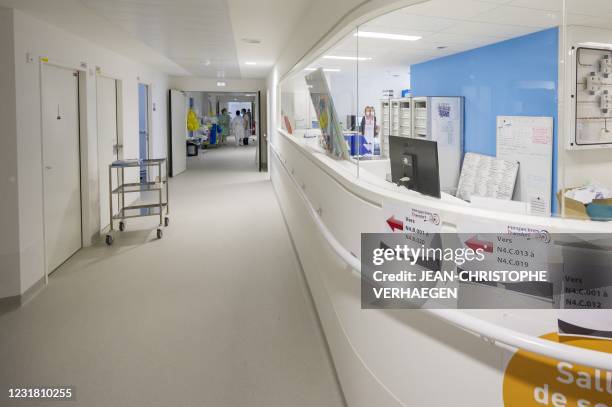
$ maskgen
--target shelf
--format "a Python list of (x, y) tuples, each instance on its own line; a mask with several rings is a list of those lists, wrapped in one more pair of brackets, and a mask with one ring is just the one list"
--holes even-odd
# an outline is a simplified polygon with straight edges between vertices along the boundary
[(163, 185), (166, 181), (156, 182), (132, 183), (127, 183), (119, 186), (112, 191), (113, 194), (129, 193), (138, 192), (142, 192), (159, 191), (163, 189)]
[(109, 165), (113, 168), (124, 168), (143, 167), (156, 166), (160, 164), (165, 162), (167, 160), (164, 158), (157, 158), (155, 159), (137, 159), (121, 160), (115, 161)]
[[(147, 216), (160, 216), (160, 204), (144, 204), (142, 205), (132, 205), (124, 207), (121, 211), (113, 216), (113, 220), (120, 220), (130, 218), (140, 217)], [(162, 209), (167, 206), (167, 203), (162, 203)]]

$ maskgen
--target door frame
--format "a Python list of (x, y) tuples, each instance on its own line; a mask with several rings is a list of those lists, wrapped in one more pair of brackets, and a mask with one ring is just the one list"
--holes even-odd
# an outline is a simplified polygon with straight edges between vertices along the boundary
[(262, 136), (261, 105), (261, 92), (259, 89), (256, 93), (256, 102), (253, 104), (257, 106), (257, 129), (258, 157), (257, 161), (258, 171), (262, 172), (263, 169), (262, 158), (263, 134)]
[(48, 261), (45, 210), (46, 205), (45, 198), (44, 141), (45, 131), (43, 118), (44, 108), (44, 67), (47, 65), (56, 68), (72, 71), (76, 71), (78, 75), (77, 88), (77, 96), (79, 128), (78, 142), (79, 146), (79, 163), (81, 222), (81, 246), (76, 253), (81, 249), (86, 246), (85, 237), (85, 233), (86, 225), (89, 225), (91, 216), (89, 205), (83, 205), (90, 201), (90, 195), (88, 179), (88, 172), (89, 162), (87, 154), (87, 87), (87, 77), (88, 71), (87, 64), (83, 63), (77, 66), (72, 64), (50, 59), (46, 57), (40, 57), (39, 62), (40, 124), (40, 139), (41, 151), (40, 155), (41, 171), (41, 187), (42, 205), (41, 209), (42, 221), (44, 264), (44, 271), (45, 285), (48, 284), (49, 273), (53, 270), (49, 270)]
[[(138, 118), (140, 114), (139, 99), (139, 87), (141, 84), (147, 86), (147, 146), (146, 150), (147, 158), (152, 158), (152, 142), (154, 137), (153, 134), (153, 120), (152, 122), (153, 112), (157, 109), (153, 109), (153, 81), (148, 80), (137, 76), (137, 89), (136, 87), (137, 95), (137, 106)], [(151, 182), (151, 173), (145, 166), (146, 176), (146, 180)], [(140, 132), (138, 138), (138, 143), (140, 143)], [(138, 128), (139, 133), (141, 128)]]
[(97, 152), (96, 156), (98, 161), (98, 174), (97, 178), (98, 182), (98, 218), (99, 222), (98, 229), (98, 234), (100, 238), (106, 231), (101, 222), (100, 213), (103, 205), (105, 206), (109, 204), (101, 202), (99, 191), (106, 186), (101, 186), (101, 174), (99, 166), (100, 154), (100, 124), (99, 115), (98, 82), (99, 78), (111, 79), (115, 81), (116, 97), (116, 114), (117, 138), (116, 142), (117, 148), (117, 159), (122, 159), (124, 150), (124, 135), (123, 94), (123, 78), (119, 75), (108, 73), (97, 67), (95, 78), (96, 100), (96, 134)]
[[(98, 117), (99, 108), (98, 103), (97, 92), (98, 78), (102, 78), (114, 80), (116, 84), (116, 109), (117, 131), (117, 144), (120, 145), (121, 153), (120, 155), (118, 149), (118, 159), (122, 159), (124, 144), (124, 116), (123, 112), (124, 100), (123, 94), (124, 86), (124, 80), (121, 76), (108, 73), (97, 69), (95, 80), (96, 92), (96, 129), (98, 129), (99, 122)], [(99, 143), (99, 134), (97, 140)]]
[[(153, 129), (153, 125), (152, 118), (154, 110), (153, 107), (153, 96), (152, 98), (153, 90), (153, 82), (144, 79), (140, 77), (137, 77), (137, 85), (146, 85), (148, 89), (147, 94), (147, 129), (148, 133), (147, 148), (147, 158), (151, 158), (152, 151)], [(137, 102), (140, 101), (137, 96)]]

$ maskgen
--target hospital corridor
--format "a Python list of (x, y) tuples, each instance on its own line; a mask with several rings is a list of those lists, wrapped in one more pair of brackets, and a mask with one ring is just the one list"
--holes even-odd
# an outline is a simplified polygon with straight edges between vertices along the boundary
[(612, 0), (0, 0), (0, 407), (612, 407), (612, 46)]
[(255, 147), (237, 148), (232, 144), (189, 159), (187, 173), (171, 181), (172, 200), (171, 225), (159, 241), (149, 229), (134, 222), (110, 248), (103, 242), (78, 252), (50, 276), (48, 287), (24, 307), (0, 317), (0, 361), (0, 383), (37, 384), (51, 382), (71, 383), (76, 389), (79, 406), (268, 406), (273, 405), (316, 406), (343, 406), (342, 400), (309, 293), (267, 174), (258, 172), (255, 166)]

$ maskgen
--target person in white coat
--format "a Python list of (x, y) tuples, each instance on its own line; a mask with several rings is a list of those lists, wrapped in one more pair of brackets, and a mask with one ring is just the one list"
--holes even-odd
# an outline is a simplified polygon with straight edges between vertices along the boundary
[(232, 118), (231, 123), (231, 128), (235, 138), (236, 146), (239, 146), (242, 141), (244, 137), (244, 119), (241, 115), (239, 110), (236, 111), (236, 115)]

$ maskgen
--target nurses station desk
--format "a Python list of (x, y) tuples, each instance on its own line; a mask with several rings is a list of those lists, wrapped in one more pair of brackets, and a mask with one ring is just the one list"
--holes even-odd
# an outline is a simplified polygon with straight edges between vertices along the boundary
[[(344, 392), (350, 405), (420, 405), (424, 399), (431, 405), (502, 406), (503, 389), (513, 385), (514, 381), (529, 382), (529, 372), (537, 369), (514, 368), (519, 363), (517, 350), (533, 352), (539, 358), (612, 371), (612, 355), (606, 353), (563, 344), (556, 340), (558, 309), (484, 309), (474, 310), (438, 309), (424, 310), (362, 309), (360, 301), (361, 233), (389, 233), (387, 222), (390, 208), (395, 211), (421, 210), (436, 214), (440, 218), (440, 232), (477, 232), (506, 233), (513, 228), (551, 233), (610, 233), (612, 223), (516, 214), (502, 211), (479, 209), (449, 194), (437, 199), (389, 183), (386, 179), (389, 160), (363, 160), (357, 164), (352, 160), (336, 160), (320, 150), (316, 137), (305, 137), (303, 132), (278, 129), (271, 146), (271, 179), (311, 291)], [(420, 383), (416, 387), (405, 383)], [(592, 313), (608, 311), (580, 311)]]

